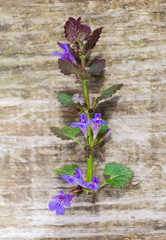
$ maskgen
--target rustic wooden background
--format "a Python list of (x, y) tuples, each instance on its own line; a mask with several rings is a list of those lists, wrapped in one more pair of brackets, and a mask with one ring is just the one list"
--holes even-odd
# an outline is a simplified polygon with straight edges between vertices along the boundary
[[(66, 239), (121, 240), (166, 240), (166, 234), (166, 138), (165, 126), (166, 122), (166, 92), (166, 4), (165, 0), (50, 0), (0, 0), (0, 7), (0, 133), (0, 220), (0, 240), (7, 240), (33, 239), (40, 240)], [(49, 126), (63, 126), (74, 121), (76, 118), (68, 118), (67, 108), (58, 103), (57, 96), (58, 91), (70, 91), (79, 92), (83, 89), (80, 83), (71, 77), (67, 77), (61, 74), (58, 68), (57, 57), (53, 57), (48, 54), (60, 50), (56, 43), (58, 41), (65, 42), (63, 30), (64, 23), (70, 16), (79, 17), (93, 29), (104, 26), (103, 33), (91, 56), (102, 56), (106, 58), (106, 68), (104, 77), (91, 80), (91, 94), (98, 94), (111, 85), (122, 82), (124, 86), (111, 101), (100, 105), (100, 110), (108, 121), (112, 129), (112, 137), (103, 147), (105, 158), (96, 159), (95, 172), (101, 182), (105, 180), (101, 171), (108, 162), (115, 161), (129, 167), (136, 173), (132, 183), (122, 189), (107, 187), (96, 197), (96, 205), (91, 204), (89, 196), (82, 196), (72, 201), (72, 206), (62, 217), (48, 210), (48, 201), (62, 189), (68, 191), (69, 185), (53, 173), (52, 169), (72, 163), (79, 164), (86, 175), (86, 162), (83, 157), (83, 153), (79, 146), (71, 141), (62, 141), (54, 136), (50, 131)]]

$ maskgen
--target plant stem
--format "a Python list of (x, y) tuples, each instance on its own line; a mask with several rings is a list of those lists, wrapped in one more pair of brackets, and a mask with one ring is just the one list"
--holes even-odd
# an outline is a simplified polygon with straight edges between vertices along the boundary
[(100, 184), (100, 189), (108, 183), (104, 182), (101, 186)]
[(77, 138), (73, 137), (74, 140), (83, 147), (85, 147)]
[(87, 182), (92, 182), (93, 178), (93, 151), (91, 148), (91, 152), (89, 158), (87, 160)]
[(87, 79), (84, 78), (83, 83), (84, 93), (84, 97), (86, 102), (88, 106), (89, 107), (90, 107), (89, 96), (87, 83)]
[[(88, 139), (89, 143), (88, 144), (90, 148), (90, 154), (87, 160), (87, 182), (92, 182), (93, 178), (93, 146), (92, 131), (90, 127), (88, 127)], [(84, 93), (84, 97), (87, 104), (88, 108), (90, 107), (89, 95), (88, 91), (87, 80), (85, 76), (82, 77), (83, 83)], [(85, 62), (86, 64), (85, 60), (86, 56), (84, 55), (81, 56), (82, 70), (85, 70)], [(90, 114), (86, 113), (89, 121), (90, 118)]]

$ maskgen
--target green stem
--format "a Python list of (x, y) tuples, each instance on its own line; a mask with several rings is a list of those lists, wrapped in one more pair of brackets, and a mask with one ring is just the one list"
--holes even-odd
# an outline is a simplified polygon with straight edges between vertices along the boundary
[(85, 147), (77, 138), (73, 137), (74, 140), (83, 147)]
[(100, 184), (100, 189), (108, 183), (104, 182), (101, 186)]
[(83, 81), (84, 95), (85, 100), (88, 106), (89, 107), (90, 107), (89, 94), (88, 92), (87, 79), (84, 79)]
[(93, 178), (93, 151), (91, 148), (91, 152), (89, 158), (87, 160), (87, 182), (92, 182)]
[[(93, 141), (92, 134), (92, 130), (89, 126), (88, 129), (88, 134), (89, 140), (90, 154), (88, 159), (87, 160), (87, 182), (92, 182), (93, 178)], [(90, 115), (88, 114), (87, 113), (88, 119), (88, 120), (90, 119)]]
[[(93, 178), (93, 146), (92, 131), (90, 127), (88, 127), (88, 147), (90, 147), (90, 154), (87, 160), (87, 182), (92, 182)], [(85, 76), (82, 77), (83, 83), (84, 93), (84, 97), (87, 104), (88, 108), (90, 107), (89, 95), (88, 91), (87, 80)], [(81, 56), (82, 69), (84, 72), (85, 68), (85, 62), (86, 64), (85, 60), (86, 56), (84, 55)], [(86, 113), (89, 121), (90, 118), (90, 115), (87, 113)]]

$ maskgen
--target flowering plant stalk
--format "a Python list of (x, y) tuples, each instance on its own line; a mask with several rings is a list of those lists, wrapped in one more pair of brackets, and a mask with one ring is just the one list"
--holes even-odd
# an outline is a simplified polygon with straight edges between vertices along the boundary
[[(61, 56), (58, 61), (61, 72), (65, 75), (73, 75), (83, 83), (83, 94), (81, 97), (77, 92), (73, 95), (66, 93), (59, 93), (58, 96), (59, 101), (63, 104), (71, 105), (75, 105), (76, 109), (76, 113), (80, 115), (81, 119), (80, 121), (72, 123), (68, 126), (61, 128), (55, 127), (51, 127), (52, 132), (58, 137), (64, 140), (75, 140), (85, 151), (85, 155), (87, 159), (87, 178), (86, 183), (83, 177), (83, 172), (79, 166), (71, 164), (58, 169), (55, 169), (54, 172), (60, 175), (63, 179), (71, 184), (75, 184), (75, 187), (70, 190), (68, 195), (61, 191), (59, 191), (60, 195), (54, 196), (49, 203), (49, 207), (51, 211), (56, 211), (56, 214), (60, 215), (65, 213), (65, 207), (70, 207), (70, 202), (75, 196), (79, 196), (84, 192), (88, 193), (99, 192), (107, 183), (115, 187), (121, 187), (128, 183), (133, 178), (133, 171), (120, 164), (113, 162), (106, 165), (104, 169), (104, 173), (107, 177), (104, 183), (99, 184), (99, 177), (94, 176), (93, 167), (93, 159), (94, 151), (99, 149), (100, 144), (111, 132), (111, 128), (109, 128), (106, 121), (102, 119), (102, 114), (97, 112), (97, 108), (101, 101), (105, 101), (113, 95), (118, 90), (122, 87), (122, 84), (117, 84), (112, 86), (107, 89), (98, 97), (93, 96), (90, 100), (88, 86), (88, 81), (91, 75), (98, 76), (101, 74), (105, 66), (105, 59), (95, 59), (87, 65), (87, 60), (90, 52), (95, 46), (100, 37), (103, 28), (98, 28), (92, 32), (89, 26), (85, 25), (81, 22), (81, 18), (75, 19), (70, 17), (65, 24), (65, 36), (69, 43), (70, 44), (58, 42), (58, 46), (62, 48), (62, 52), (49, 53), (54, 56)], [(80, 141), (77, 136), (82, 134), (84, 137), (84, 141)]]

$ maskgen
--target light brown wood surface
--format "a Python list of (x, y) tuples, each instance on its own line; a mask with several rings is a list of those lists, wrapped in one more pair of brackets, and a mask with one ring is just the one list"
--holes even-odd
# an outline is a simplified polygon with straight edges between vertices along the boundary
[[(57, 0), (0, 0), (0, 130), (0, 240), (53, 240), (57, 239), (128, 240), (166, 240), (166, 119), (166, 2), (162, 0), (95, 0), (91, 1)], [(68, 109), (57, 101), (57, 92), (64, 91), (82, 92), (82, 85), (72, 77), (64, 76), (58, 69), (57, 58), (48, 54), (60, 50), (56, 42), (65, 42), (63, 30), (64, 23), (71, 16), (76, 18), (81, 16), (84, 23), (88, 24), (93, 30), (104, 25), (103, 32), (100, 39), (90, 57), (101, 56), (106, 59), (106, 67), (104, 77), (93, 79), (90, 84), (91, 89), (90, 93), (97, 95), (110, 86), (117, 83), (123, 83), (124, 87), (110, 100), (105, 104), (101, 104), (99, 108), (112, 130), (111, 140), (102, 147), (106, 158), (97, 157), (95, 161), (95, 175), (99, 176), (101, 182), (105, 181), (102, 171), (107, 163), (114, 161), (131, 168), (135, 174), (133, 181), (122, 189), (107, 187), (96, 196), (96, 203), (92, 205), (90, 196), (81, 196), (73, 200), (71, 206), (63, 216), (58, 216), (48, 209), (48, 202), (62, 189), (68, 191), (70, 186), (52, 171), (56, 167), (62, 167), (66, 164), (74, 163), (79, 165), (86, 176), (86, 162), (83, 156), (83, 150), (72, 141), (63, 141), (54, 136), (50, 131), (50, 126), (62, 127), (77, 120), (73, 117), (68, 117)]]

